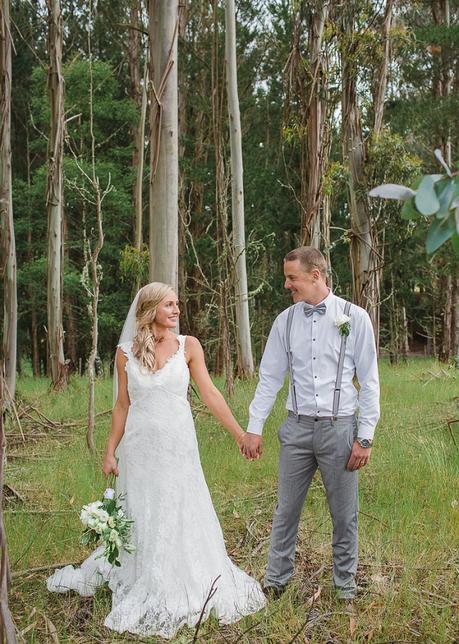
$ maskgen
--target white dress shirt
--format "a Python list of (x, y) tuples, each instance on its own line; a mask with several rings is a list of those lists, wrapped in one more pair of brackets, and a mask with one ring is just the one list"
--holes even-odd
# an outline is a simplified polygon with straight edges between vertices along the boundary
[[(330, 292), (323, 301), (326, 306), (325, 314), (314, 313), (308, 317), (304, 314), (304, 301), (296, 303), (292, 323), (290, 340), (293, 357), (292, 363), (298, 409), (298, 414), (316, 417), (331, 417), (341, 340), (341, 334), (335, 323), (336, 318), (344, 312), (345, 300)], [(345, 354), (338, 416), (349, 416), (359, 410), (358, 437), (372, 439), (379, 416), (379, 379), (374, 334), (370, 318), (364, 309), (352, 304), (349, 315), (351, 319)], [(253, 400), (249, 408), (249, 423), (246, 431), (261, 435), (264, 423), (272, 408), (278, 392), (283, 385), (288, 368), (286, 341), (286, 326), (289, 308), (275, 318), (260, 364), (259, 380)], [(293, 411), (290, 387), (286, 408)], [(352, 382), (356, 374), (360, 387), (359, 392)]]

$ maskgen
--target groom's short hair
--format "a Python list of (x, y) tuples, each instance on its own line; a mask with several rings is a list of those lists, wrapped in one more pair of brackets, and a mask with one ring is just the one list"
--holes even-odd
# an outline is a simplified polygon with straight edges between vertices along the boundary
[(323, 278), (326, 279), (328, 270), (327, 267), (327, 263), (322, 253), (316, 248), (309, 246), (302, 246), (291, 251), (284, 257), (284, 261), (292, 261), (299, 260), (300, 263), (305, 272), (310, 272), (316, 268), (319, 270)]

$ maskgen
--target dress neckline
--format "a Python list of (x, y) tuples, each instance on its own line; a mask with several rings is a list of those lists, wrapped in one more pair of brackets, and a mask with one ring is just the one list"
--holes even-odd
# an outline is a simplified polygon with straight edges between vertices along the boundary
[[(167, 358), (162, 366), (154, 371), (148, 374), (153, 376), (158, 374), (163, 371), (168, 364), (180, 354), (184, 345), (183, 339), (186, 337), (178, 333), (177, 338), (179, 345), (176, 351), (174, 352)], [(135, 357), (132, 352), (133, 340), (131, 340), (127, 343), (130, 345), (130, 352), (133, 358)], [(136, 360), (138, 363), (137, 359)]]

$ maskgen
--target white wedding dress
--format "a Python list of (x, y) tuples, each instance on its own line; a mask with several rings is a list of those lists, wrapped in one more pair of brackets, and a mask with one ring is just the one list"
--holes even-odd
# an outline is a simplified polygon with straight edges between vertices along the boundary
[(160, 370), (154, 373), (144, 372), (132, 352), (132, 342), (119, 344), (128, 359), (126, 366), (130, 404), (123, 438), (118, 449), (120, 475), (117, 479), (117, 493), (125, 493), (124, 506), (128, 516), (134, 520), (130, 540), (136, 547), (134, 554), (120, 553), (121, 567), (112, 567), (104, 557), (100, 557), (103, 548), (99, 547), (78, 569), (68, 566), (55, 572), (47, 581), (49, 591), (66, 592), (72, 588), (82, 595), (93, 595), (97, 587), (106, 581), (112, 591), (112, 609), (104, 622), (107, 627), (121, 633), (125, 631), (146, 636), (157, 635), (171, 639), (182, 625), (194, 626), (198, 621), (213, 584), (216, 591), (206, 605), (203, 620), (212, 612), (222, 624), (231, 623), (262, 608), (267, 602), (258, 582), (234, 565), (227, 555), (222, 532), (201, 467), (193, 418), (187, 397), (189, 372), (185, 357), (185, 336), (178, 336), (179, 348)]

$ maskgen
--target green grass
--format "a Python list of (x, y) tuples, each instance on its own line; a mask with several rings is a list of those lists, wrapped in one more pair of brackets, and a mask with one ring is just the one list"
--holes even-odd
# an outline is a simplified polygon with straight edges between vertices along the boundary
[[(459, 422), (449, 428), (446, 421), (459, 418), (457, 372), (451, 369), (444, 373), (434, 361), (418, 360), (394, 367), (381, 363), (382, 413), (370, 466), (360, 474), (360, 561), (358, 575), (360, 595), (352, 618), (334, 598), (331, 586), (331, 526), (320, 477), (314, 479), (304, 510), (298, 541), (296, 575), (281, 600), (270, 602), (266, 610), (235, 625), (220, 628), (214, 619), (204, 623), (199, 633), (199, 642), (288, 643), (300, 631), (297, 642), (456, 642), (458, 634), (457, 605), (459, 486)], [(49, 393), (47, 380), (22, 377), (17, 385), (21, 404), (31, 404), (62, 425), (50, 430), (24, 423), (26, 443), (22, 444), (16, 424), (8, 422), (8, 455), (5, 480), (24, 499), (6, 502), (5, 521), (13, 574), (57, 562), (81, 561), (88, 552), (79, 544), (80, 528), (78, 513), (82, 504), (99, 497), (105, 483), (99, 464), (109, 426), (109, 416), (101, 416), (97, 426), (97, 458), (90, 457), (85, 445), (86, 381), (75, 377), (65, 393)], [(276, 501), (277, 455), (277, 429), (286, 415), (281, 395), (264, 431), (265, 449), (262, 460), (252, 463), (242, 460), (230, 438), (207, 413), (199, 413), (196, 422), (203, 466), (230, 554), (236, 563), (261, 580), (266, 562), (271, 519)], [(93, 599), (47, 593), (45, 583), (49, 570), (14, 575), (9, 601), (17, 627), (27, 643), (50, 642), (53, 624), (60, 642), (111, 642), (162, 641), (113, 634), (103, 626), (103, 619), (110, 609), (110, 592), (102, 588)], [(231, 406), (241, 423), (245, 425), (255, 382), (238, 382)], [(111, 402), (111, 380), (97, 383), (97, 412), (109, 409)], [(191, 642), (194, 632), (183, 628), (174, 642)], [(309, 602), (320, 586), (320, 594), (310, 611)], [(65, 425), (78, 419), (83, 423), (78, 427)], [(34, 439), (33, 432), (47, 433)]]

